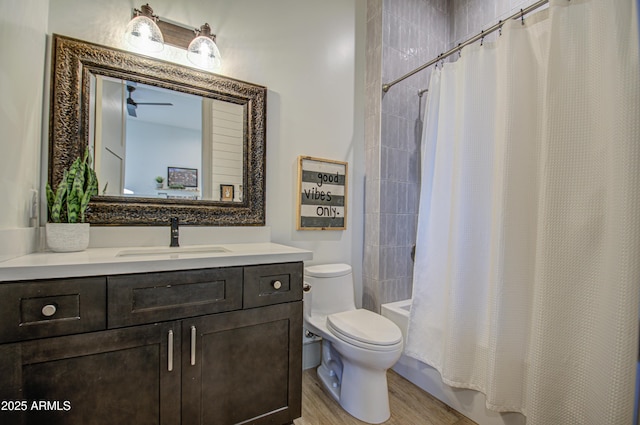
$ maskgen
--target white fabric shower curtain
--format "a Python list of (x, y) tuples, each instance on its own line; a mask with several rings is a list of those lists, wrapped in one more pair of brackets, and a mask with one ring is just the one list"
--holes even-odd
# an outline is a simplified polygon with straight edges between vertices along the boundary
[(496, 42), (464, 48), (460, 59), (432, 72), (423, 133), (423, 166), (412, 305), (405, 353), (437, 368), (446, 384), (482, 391), (487, 397), (487, 408), (499, 411), (516, 411), (527, 415), (527, 425), (630, 424), (633, 416), (635, 370), (638, 342), (638, 308), (640, 297), (640, 83), (635, 0), (551, 0), (549, 8), (518, 21), (507, 22)]

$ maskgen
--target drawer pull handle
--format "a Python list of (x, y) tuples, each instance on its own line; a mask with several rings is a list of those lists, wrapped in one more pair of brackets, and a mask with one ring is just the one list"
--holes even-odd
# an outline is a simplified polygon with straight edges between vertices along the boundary
[(282, 285), (281, 281), (277, 280), (273, 282), (272, 281), (272, 285), (275, 290), (279, 290), (282, 286)]
[(51, 317), (52, 316), (56, 313), (57, 309), (55, 305), (51, 304), (48, 304), (43, 307), (41, 311), (43, 316), (47, 317)]
[(195, 365), (196, 361), (196, 328), (195, 326), (191, 326), (191, 352), (190, 363), (192, 366)]
[(168, 370), (169, 372), (173, 371), (173, 341), (173, 331), (169, 329), (168, 334)]

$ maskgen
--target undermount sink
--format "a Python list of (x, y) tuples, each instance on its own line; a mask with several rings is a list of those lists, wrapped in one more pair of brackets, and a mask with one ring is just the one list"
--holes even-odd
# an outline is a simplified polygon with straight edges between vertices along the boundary
[(128, 249), (122, 250), (117, 253), (117, 257), (146, 256), (171, 255), (190, 254), (212, 254), (229, 252), (229, 250), (220, 246), (209, 246), (204, 245), (200, 246), (174, 247), (156, 247), (132, 249)]

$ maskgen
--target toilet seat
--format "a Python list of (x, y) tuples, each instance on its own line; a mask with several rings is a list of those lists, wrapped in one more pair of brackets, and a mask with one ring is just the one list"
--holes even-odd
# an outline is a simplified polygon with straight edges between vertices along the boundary
[(376, 351), (387, 351), (396, 350), (402, 342), (402, 334), (399, 328), (392, 322), (384, 317), (365, 309), (356, 309), (333, 314), (328, 316), (326, 322), (328, 330), (336, 337), (348, 343), (358, 347)]

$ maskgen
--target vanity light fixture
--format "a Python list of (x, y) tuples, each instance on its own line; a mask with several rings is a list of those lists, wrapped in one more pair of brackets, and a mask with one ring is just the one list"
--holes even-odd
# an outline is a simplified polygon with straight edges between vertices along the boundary
[(151, 7), (147, 4), (138, 9), (134, 9), (133, 17), (126, 27), (125, 34), (125, 39), (129, 44), (138, 49), (148, 52), (158, 52), (163, 50), (164, 46), (164, 39), (161, 31), (157, 24), (158, 16), (154, 15)]
[(194, 64), (199, 67), (207, 69), (216, 70), (220, 69), (221, 65), (221, 58), (219, 50), (215, 42), (216, 36), (211, 33), (211, 29), (208, 23), (204, 23), (199, 30), (195, 30), (196, 36), (189, 45), (187, 51), (187, 58)]
[(150, 53), (162, 51), (165, 43), (182, 49), (187, 49), (187, 57), (191, 63), (201, 68), (215, 71), (221, 68), (221, 56), (216, 44), (216, 35), (211, 33), (211, 28), (207, 22), (198, 29), (193, 29), (158, 16), (153, 14), (153, 10), (148, 3), (139, 9), (133, 9), (132, 19), (127, 26), (124, 39), (135, 48)]

